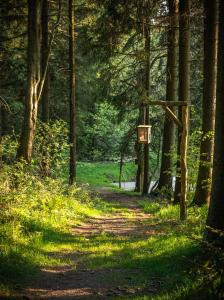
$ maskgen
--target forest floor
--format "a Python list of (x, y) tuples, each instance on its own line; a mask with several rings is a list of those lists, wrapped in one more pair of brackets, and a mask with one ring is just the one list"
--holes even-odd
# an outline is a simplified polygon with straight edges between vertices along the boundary
[[(111, 190), (107, 188), (96, 188), (93, 193), (110, 205), (110, 209), (102, 215), (91, 216), (84, 219), (81, 223), (71, 226), (70, 232), (54, 239), (55, 251), (48, 251), (47, 255), (61, 263), (43, 266), (28, 282), (25, 287), (21, 287), (9, 297), (0, 299), (72, 299), (175, 299), (188, 290), (189, 280), (192, 289), (195, 275), (188, 273), (194, 266), (194, 260), (198, 254), (197, 245), (185, 236), (184, 229), (186, 225), (176, 219), (176, 208), (167, 211), (167, 207), (139, 195)], [(171, 293), (170, 297), (159, 297), (165, 293)]]
[[(155, 294), (159, 291), (163, 282), (158, 278), (148, 278), (148, 281), (143, 288), (136, 286), (136, 280), (142, 278), (142, 272), (141, 268), (136, 268), (132, 269), (119, 267), (113, 268), (86, 268), (85, 261), (89, 261), (92, 255), (91, 251), (82, 251), (80, 247), (80, 250), (72, 252), (64, 251), (52, 253), (56, 258), (69, 260), (69, 264), (48, 268), (43, 268), (35, 279), (28, 288), (16, 295), (26, 299), (103, 299), (126, 296), (129, 300), (129, 296)], [(91, 243), (102, 235), (114, 237), (127, 238), (132, 243), (145, 239), (160, 232), (159, 226), (148, 221), (152, 219), (153, 215), (148, 213), (144, 213), (143, 209), (139, 207), (138, 201), (140, 200), (140, 196), (136, 196), (119, 193), (109, 190), (98, 190), (97, 194), (103, 199), (115, 205), (116, 211), (101, 217), (91, 218), (87, 219), (83, 224), (72, 228), (71, 233), (74, 237), (81, 236), (87, 239)]]

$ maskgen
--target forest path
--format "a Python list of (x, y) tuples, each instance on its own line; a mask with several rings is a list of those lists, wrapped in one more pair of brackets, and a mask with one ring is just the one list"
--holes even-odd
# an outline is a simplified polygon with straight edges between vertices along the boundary
[[(158, 278), (149, 277), (143, 266), (145, 261), (139, 263), (140, 255), (142, 250), (141, 245), (151, 236), (159, 233), (159, 226), (153, 221), (153, 215), (145, 213), (140, 207), (138, 202), (143, 199), (142, 196), (134, 196), (103, 189), (97, 191), (98, 196), (103, 199), (111, 205), (112, 210), (105, 215), (87, 219), (81, 224), (72, 228), (71, 236), (74, 238), (75, 248), (70, 251), (60, 251), (51, 254), (56, 258), (69, 261), (69, 263), (55, 267), (49, 267), (43, 268), (37, 278), (23, 294), (23, 299), (56, 299), (60, 300), (69, 299), (133, 299), (138, 296), (155, 294), (159, 291), (161, 283)], [(145, 248), (144, 251), (150, 251)]]

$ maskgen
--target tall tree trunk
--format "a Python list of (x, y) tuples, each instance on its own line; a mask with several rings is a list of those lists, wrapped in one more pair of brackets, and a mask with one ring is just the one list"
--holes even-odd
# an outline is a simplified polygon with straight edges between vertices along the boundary
[[(143, 165), (144, 163), (143, 158), (144, 160), (143, 153), (143, 149), (142, 144), (139, 144), (137, 139), (135, 147), (136, 151), (137, 158), (137, 162), (138, 166), (137, 165), (136, 180), (135, 191), (138, 192), (142, 192), (143, 182), (143, 170), (144, 172)], [(144, 124), (144, 107), (143, 103), (140, 103), (139, 108), (139, 116), (138, 125), (140, 125)]]
[(27, 161), (30, 162), (32, 155), (34, 135), (36, 126), (37, 115), (38, 105), (38, 95), (40, 80), (40, 49), (41, 15), (41, 0), (29, 0), (28, 3), (28, 60), (27, 91), (25, 110), (22, 132), (21, 133), (19, 146), (17, 152), (17, 158), (23, 158)]
[[(190, 0), (180, 0), (179, 3), (179, 101), (185, 101), (190, 102)], [(180, 170), (180, 161), (178, 158), (177, 165), (177, 171), (178, 175), (176, 178), (174, 197), (174, 204), (180, 203), (181, 187), (180, 174), (179, 176)], [(180, 158), (181, 136), (183, 132), (181, 128), (178, 128), (178, 148), (177, 153)], [(179, 120), (182, 120), (182, 108), (180, 105), (179, 110)]]
[[(150, 28), (146, 28), (145, 31), (145, 45), (146, 65), (145, 84), (146, 99), (149, 100), (150, 90)], [(143, 175), (144, 173), (143, 182), (143, 187), (142, 192), (144, 195), (148, 194), (149, 186), (149, 144), (144, 144), (144, 170)], [(146, 102), (145, 109), (145, 125), (149, 125), (149, 106)]]
[[(46, 66), (48, 62), (48, 57), (49, 37), (48, 31), (49, 11), (49, 7), (48, 0), (43, 0), (42, 11), (42, 34), (41, 55), (41, 66), (42, 76), (43, 78), (43, 73)], [(49, 73), (48, 70), (46, 76), (45, 81), (43, 87), (41, 98), (42, 114), (42, 121), (46, 123), (50, 122), (49, 121)]]
[[(169, 8), (169, 18), (168, 43), (168, 47), (167, 70), (167, 75), (166, 98), (167, 101), (177, 101), (177, 94), (178, 78), (177, 80), (178, 72), (177, 68), (178, 66), (178, 50), (177, 46), (178, 40), (178, 0), (168, 0)], [(162, 162), (161, 163), (160, 176), (158, 185), (158, 189), (162, 189), (164, 187), (168, 188), (171, 192), (172, 188), (172, 176), (171, 172), (172, 164), (172, 159), (171, 152), (173, 148), (175, 139), (175, 126), (174, 122), (169, 119), (166, 112), (165, 118), (163, 134)]]
[(214, 128), (215, 108), (216, 86), (216, 72), (217, 50), (217, 36), (218, 32), (217, 27), (217, 0), (204, 0), (204, 12), (205, 16), (204, 23), (204, 72), (203, 93), (202, 112), (203, 110), (202, 119), (202, 137), (200, 149), (200, 162), (196, 190), (193, 202), (200, 206), (204, 204), (209, 203), (210, 198), (210, 194), (212, 171), (212, 161), (214, 140), (213, 137)]
[[(48, 0), (43, 0), (42, 10), (42, 14), (41, 18), (42, 22), (41, 26), (42, 30), (41, 53), (41, 76), (43, 79), (44, 75), (45, 69), (48, 63), (49, 40), (48, 26), (49, 18), (49, 7)], [(49, 121), (49, 73), (47, 69), (46, 77), (45, 78), (41, 96), (40, 100), (41, 102), (41, 118), (43, 122), (47, 124)], [(48, 146), (49, 142), (48, 137), (45, 126), (43, 129), (43, 136), (44, 138), (42, 146), (42, 158), (40, 167), (42, 176), (45, 177), (50, 175), (50, 162), (49, 155), (50, 157)]]
[(70, 80), (70, 93), (69, 97), (70, 103), (70, 162), (69, 179), (69, 183), (72, 184), (75, 182), (76, 176), (76, 105), (75, 82), (75, 28), (74, 9), (74, 5), (73, 0), (69, 0), (69, 6), (68, 4), (69, 14), (69, 58)]
[(206, 225), (208, 226), (205, 232), (205, 238), (209, 241), (219, 244), (224, 248), (224, 203), (223, 198), (224, 176), (224, 161), (223, 157), (224, 149), (224, 86), (224, 21), (224, 1), (219, 1), (219, 20), (218, 49), (217, 79), (217, 97), (216, 102), (215, 125), (215, 138), (214, 155), (214, 159), (212, 181), (212, 188), (210, 205)]

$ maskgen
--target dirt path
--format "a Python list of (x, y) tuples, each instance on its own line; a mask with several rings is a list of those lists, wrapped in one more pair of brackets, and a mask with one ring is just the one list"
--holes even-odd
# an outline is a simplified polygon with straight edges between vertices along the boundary
[[(142, 276), (142, 269), (119, 267), (119, 263), (115, 268), (107, 267), (95, 269), (86, 268), (84, 261), (90, 259), (94, 252), (84, 252), (81, 248), (79, 251), (54, 253), (55, 258), (68, 259), (74, 263), (75, 269), (70, 265), (64, 265), (59, 267), (47, 268), (42, 269), (37, 279), (22, 295), (23, 299), (91, 299), (116, 299), (120, 298), (130, 299), (134, 296), (141, 295), (151, 295), (157, 292), (160, 287), (160, 283), (157, 278), (152, 278), (142, 287), (132, 283)], [(150, 224), (146, 221), (153, 217), (143, 212), (138, 204), (139, 196), (128, 196), (124, 194), (103, 190), (99, 191), (100, 197), (120, 208), (121, 212), (117, 211), (102, 217), (88, 219), (85, 223), (72, 229), (72, 235), (76, 237), (83, 237), (90, 238), (90, 243), (103, 234), (107, 236), (125, 238), (130, 237), (132, 242), (145, 238), (150, 235), (154, 235), (158, 230), (157, 226)], [(128, 214), (124, 214), (125, 209), (128, 210)]]

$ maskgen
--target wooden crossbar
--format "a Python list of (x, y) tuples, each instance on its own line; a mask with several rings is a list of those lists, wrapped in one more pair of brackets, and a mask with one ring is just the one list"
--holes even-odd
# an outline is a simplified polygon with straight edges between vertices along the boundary
[(189, 102), (185, 101), (163, 101), (157, 100), (159, 101), (148, 101), (147, 103), (150, 105), (154, 105), (169, 106), (167, 107), (172, 106), (185, 106), (190, 105)]

